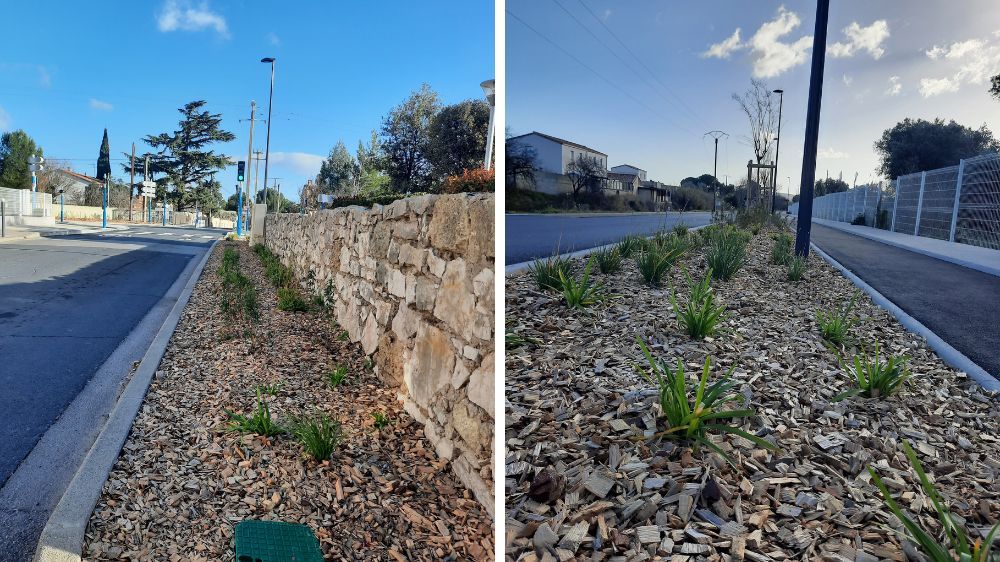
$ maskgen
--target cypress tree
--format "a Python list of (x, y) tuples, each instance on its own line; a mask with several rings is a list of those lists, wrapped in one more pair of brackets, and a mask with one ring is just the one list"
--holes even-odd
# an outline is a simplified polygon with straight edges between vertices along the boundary
[(107, 130), (105, 127), (103, 138), (97, 163), (97, 178), (103, 180), (110, 176), (111, 171), (110, 156), (110, 150)]

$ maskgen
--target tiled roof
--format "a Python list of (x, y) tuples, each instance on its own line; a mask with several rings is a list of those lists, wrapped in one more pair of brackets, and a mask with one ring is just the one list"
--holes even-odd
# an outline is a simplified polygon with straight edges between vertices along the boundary
[(68, 170), (60, 169), (59, 171), (65, 174), (85, 182), (97, 184), (103, 184), (102, 180), (88, 176)]

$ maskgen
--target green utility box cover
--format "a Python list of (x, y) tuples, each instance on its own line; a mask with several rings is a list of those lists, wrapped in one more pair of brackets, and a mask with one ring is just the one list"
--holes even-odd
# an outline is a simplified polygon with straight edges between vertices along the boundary
[(323, 557), (319, 543), (311, 529), (305, 525), (273, 521), (245, 520), (236, 525), (235, 532), (235, 552), (237, 562), (323, 562)]

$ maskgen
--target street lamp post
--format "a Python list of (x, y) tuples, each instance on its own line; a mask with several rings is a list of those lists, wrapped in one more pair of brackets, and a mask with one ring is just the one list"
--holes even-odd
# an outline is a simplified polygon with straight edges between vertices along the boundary
[(707, 133), (702, 136), (711, 136), (714, 140), (714, 158), (713, 175), (716, 185), (713, 191), (713, 206), (712, 211), (713, 215), (716, 213), (718, 205), (718, 191), (717, 168), (718, 144), (719, 139), (723, 137), (728, 137), (728, 134), (722, 131), (715, 130)]
[(484, 161), (484, 169), (489, 170), (491, 167), (491, 158), (493, 145), (494, 127), (495, 93), (495, 79), (490, 79), (480, 83), (490, 107), (489, 122)]
[[(270, 130), (271, 126), (271, 116), (273, 96), (274, 74), (275, 57), (265, 57), (259, 62), (271, 64), (269, 102), (266, 139), (265, 158), (264, 189), (266, 193), (268, 176)], [(266, 195), (265, 197), (265, 209), (266, 207)]]
[(776, 148), (774, 165), (774, 169), (772, 172), (773, 186), (772, 190), (771, 211), (775, 211), (776, 191), (777, 183), (778, 163), (780, 151), (781, 126), (783, 102), (783, 89), (776, 89), (772, 92), (779, 94), (779, 115), (777, 136), (775, 140), (776, 144)]
[(795, 254), (804, 257), (808, 256), (810, 240), (815, 173), (825, 57), (830, 0), (817, 0), (817, 14), (815, 22), (809, 92), (800, 186), (800, 197), (796, 230)]

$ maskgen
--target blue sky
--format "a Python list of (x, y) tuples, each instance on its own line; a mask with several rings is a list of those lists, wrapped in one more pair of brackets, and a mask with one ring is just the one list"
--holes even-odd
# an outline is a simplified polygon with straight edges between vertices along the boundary
[[(492, 2), (467, 1), (299, 2), (270, 3), (234, 0), (188, 1), (183, 0), (74, 2), (51, 1), (9, 2), (4, 17), (19, 24), (6, 26), (0, 58), (0, 130), (25, 129), (43, 148), (47, 158), (67, 159), (79, 173), (93, 174), (104, 127), (108, 127), (113, 159), (137, 144), (137, 153), (149, 148), (139, 141), (145, 135), (175, 130), (182, 104), (199, 98), (208, 101), (207, 109), (223, 114), (223, 127), (238, 137), (217, 149), (237, 159), (247, 158), (249, 102), (256, 99), (259, 118), (267, 119), (269, 67), (257, 61), (264, 56), (277, 57), (271, 140), (270, 178), (281, 178), (282, 192), (296, 200), (299, 187), (318, 170), (320, 161), (341, 138), (351, 151), (379, 125), (383, 115), (426, 81), (447, 104), (483, 95), (478, 83), (494, 76), (494, 11)], [(235, 191), (235, 166), (219, 175), (226, 197)], [(260, 120), (254, 130), (254, 148), (265, 149), (265, 128)], [(112, 161), (114, 173), (120, 176), (119, 161)]]
[[(752, 152), (747, 140), (748, 122), (730, 96), (747, 88), (752, 77), (764, 78), (770, 87), (785, 89), (779, 177), (783, 189), (791, 175), (792, 193), (798, 192), (815, 9), (815, 1), (705, 1), (507, 0), (506, 9), (522, 21), (508, 15), (506, 24), (507, 126), (513, 135), (536, 130), (585, 144), (609, 154), (609, 164), (631, 163), (649, 171), (650, 178), (670, 183), (712, 171), (712, 140), (702, 138), (705, 132), (718, 129), (729, 133), (729, 139), (719, 143), (719, 177), (728, 174), (731, 182), (744, 173)], [(874, 178), (877, 159), (871, 146), (880, 133), (905, 117), (924, 118), (944, 117), (975, 128), (985, 124), (1000, 136), (1000, 102), (988, 97), (989, 75), (1000, 73), (1000, 5), (993, 0), (946, 1), (916, 0), (889, 2), (835, 0), (831, 6), (817, 177), (842, 175), (848, 183)]]

